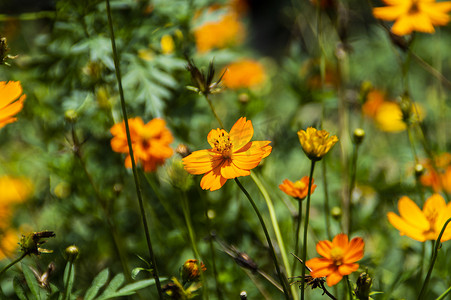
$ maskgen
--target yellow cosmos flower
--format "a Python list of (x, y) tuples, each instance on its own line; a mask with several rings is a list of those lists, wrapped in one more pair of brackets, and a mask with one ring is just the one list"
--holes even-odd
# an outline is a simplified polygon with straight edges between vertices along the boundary
[(326, 279), (328, 286), (332, 286), (336, 284), (341, 280), (343, 276), (348, 275), (357, 270), (359, 266), (356, 262), (363, 258), (364, 252), (364, 242), (362, 238), (359, 237), (353, 238), (350, 242), (346, 234), (341, 233), (334, 237), (332, 241), (325, 240), (317, 243), (316, 250), (323, 258), (314, 258), (307, 261), (305, 265), (311, 269), (311, 276), (315, 278), (324, 277), (328, 277)]
[(215, 22), (207, 22), (194, 30), (194, 34), (196, 42), (197, 50), (202, 53), (207, 52), (214, 48), (221, 49), (239, 43), (243, 38), (243, 34), (244, 30), (243, 26), (239, 20), (237, 14), (233, 13), (225, 14), (223, 18)]
[(3, 81), (0, 81), (0, 128), (4, 127), (5, 125), (16, 121), (18, 119), (14, 116), (22, 110), (26, 95), (22, 95), (23, 90), (19, 81), (11, 81), (7, 82)]
[[(294, 183), (287, 179), (284, 180), (282, 184), (279, 185), (279, 189), (281, 190), (288, 195), (298, 199), (301, 200), (305, 198), (307, 196), (308, 192), (309, 177), (305, 175), (302, 179), (295, 182)], [(317, 185), (313, 184), (314, 180), (312, 179), (311, 193), (312, 195), (315, 189)]]
[(395, 21), (395, 22), (391, 30), (395, 35), (404, 35), (409, 34), (413, 31), (416, 31), (428, 33), (435, 33), (434, 26), (441, 26), (445, 25), (449, 22), (450, 18), (447, 13), (451, 10), (451, 1), (437, 2), (434, 0), (381, 0), (389, 6), (383, 7), (378, 7), (373, 9), (373, 14), (376, 18), (388, 21)]
[(265, 72), (263, 66), (259, 62), (249, 59), (245, 59), (231, 64), (227, 66), (223, 72), (224, 74), (222, 81), (223, 85), (230, 89), (249, 88), (257, 86), (263, 82), (265, 78)]
[(250, 175), (250, 170), (258, 166), (262, 159), (268, 156), (271, 152), (272, 148), (269, 141), (250, 141), (254, 132), (252, 122), (244, 117), (241, 117), (234, 125), (229, 133), (222, 129), (212, 129), (206, 138), (213, 149), (200, 150), (196, 151), (183, 159), (185, 170), (191, 174), (205, 174), (202, 179), (200, 184), (203, 189), (212, 191), (220, 189), (228, 179), (232, 179), (237, 177)]
[(162, 51), (162, 53), (167, 55), (173, 53), (175, 48), (175, 44), (173, 38), (169, 35), (165, 34), (161, 39), (160, 44)]
[[(436, 240), (438, 237), (445, 223), (451, 216), (451, 202), (447, 204), (441, 195), (435, 194), (428, 198), (424, 205), (422, 210), (409, 198), (405, 196), (398, 201), (398, 210), (401, 216), (399, 216), (392, 212), (387, 213), (389, 222), (397, 229), (399, 230), (401, 235), (405, 235), (415, 240), (422, 242), (429, 240)], [(443, 242), (451, 239), (451, 226), (448, 225), (440, 241)]]
[(304, 152), (312, 160), (319, 161), (323, 156), (327, 154), (332, 147), (338, 142), (338, 138), (334, 135), (329, 137), (330, 133), (325, 130), (318, 130), (312, 127), (308, 127), (306, 131), (302, 130), (298, 131), (298, 137)]
[[(403, 119), (403, 113), (399, 104), (395, 102), (386, 101), (378, 106), (374, 119), (377, 125), (381, 130), (388, 132), (399, 132), (404, 130), (408, 127)], [(416, 122), (421, 121), (424, 117), (424, 111), (420, 105), (416, 104), (412, 108), (410, 122)]]

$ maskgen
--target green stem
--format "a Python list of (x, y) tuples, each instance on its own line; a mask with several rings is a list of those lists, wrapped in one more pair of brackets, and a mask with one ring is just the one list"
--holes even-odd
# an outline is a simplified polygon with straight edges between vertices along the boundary
[(234, 178), (237, 184), (246, 196), (251, 204), (254, 210), (257, 215), (265, 235), (275, 267), (280, 281), (282, 286), (285, 297), (288, 300), (290, 299), (288, 290), (286, 284), (287, 280), (284, 277), (280, 270), (279, 264), (278, 264), (276, 255), (267, 229), (263, 219), (260, 213), (258, 208), (250, 195), (247, 191), (242, 185), (238, 179), (239, 178)]
[(352, 290), (350, 281), (348, 275), (347, 276), (346, 274), (345, 279), (346, 277), (347, 287), (349, 298), (351, 300), (353, 300), (354, 299)]
[(440, 300), (444, 299), (447, 295), (451, 293), (451, 287), (449, 287), (446, 291), (437, 298), (436, 299), (436, 300)]
[(221, 120), (218, 116), (211, 101), (212, 100), (210, 100), (208, 95), (204, 95), (206, 100), (207, 100), (207, 101), (214, 116), (218, 122), (221, 128), (224, 128), (224, 126)]
[(70, 292), (71, 292), (69, 288), (69, 283), (73, 266), (73, 262), (69, 262), (69, 269), (67, 277), (65, 281), (65, 295), (64, 299), (66, 300), (70, 300)]
[(326, 164), (324, 161), (322, 164), (322, 176), (324, 187), (324, 211), (325, 219), (326, 231), (328, 239), (328, 240), (332, 240), (332, 238), (330, 230), (330, 217), (329, 196), (328, 192), (327, 175)]
[(4, 273), (11, 267), (22, 260), (26, 255), (28, 254), (24, 252), (23, 254), (22, 252), (22, 255), (12, 262), (3, 268), (0, 272), (0, 279)]
[[(300, 227), (302, 216), (302, 203), (303, 203), (301, 199), (297, 199), (298, 203), (298, 216), (296, 225), (295, 238), (295, 255), (298, 256), (299, 256), (299, 239)], [(297, 263), (293, 263), (292, 275), (293, 274), (294, 274), (296, 269)]]
[(116, 76), (120, 97), (122, 112), (125, 125), (127, 139), (132, 166), (137, 195), (144, 229), (149, 253), (151, 259), (153, 274), (160, 299), (163, 300), (163, 294), (157, 268), (156, 261), (151, 243), (149, 230), (144, 208), (140, 184), (133, 151), (127, 113), (121, 79), (121, 74), (118, 53), (116, 47), (113, 25), (109, 0), (106, 0), (106, 8), (108, 19), (112, 49)]
[(447, 226), (451, 221), (450, 217), (445, 223), (443, 226), (441, 231), (435, 243), (435, 246), (433, 250), (432, 257), (429, 269), (419, 295), (417, 299), (420, 300), (420, 299), (424, 299), (423, 295), (426, 291), (431, 275), (438, 253), (439, 247), (440, 249), (442, 235), (443, 235)]
[(347, 211), (346, 216), (347, 214), (347, 233), (349, 237), (352, 231), (352, 212), (353, 208), (352, 201), (352, 196), (355, 186), (357, 168), (358, 150), (359, 146), (358, 144), (354, 144), (353, 155), (351, 165), (351, 176), (350, 180), (348, 196)]
[[(288, 278), (292, 276), (290, 272), (289, 263), (286, 253), (286, 250), (284, 242), (278, 223), (273, 203), (266, 189), (258, 177), (255, 173), (251, 172), (251, 177), (257, 186), (264, 198), (266, 202), (268, 209), (271, 221), (276, 237), (277, 242), (279, 246), (281, 254), (284, 267), (287, 273)], [(293, 295), (297, 295), (296, 287), (292, 285), (291, 287), (291, 291)]]
[(181, 196), (182, 200), (182, 207), (187, 228), (191, 244), (194, 254), (195, 258), (197, 262), (200, 273), (203, 289), (202, 288), (203, 293), (202, 294), (204, 299), (208, 299), (208, 290), (204, 273), (202, 270), (201, 265), (201, 261), (200, 256), (195, 240), (196, 240), (191, 220), (188, 202), (186, 195), (183, 191)]
[(313, 178), (314, 169), (316, 161), (312, 160), (311, 162), (311, 166), (309, 180), (307, 199), (305, 216), (304, 221), (304, 229), (303, 244), (302, 261), (304, 262), (303, 266), (301, 266), (302, 271), (301, 274), (302, 274), (301, 281), (301, 300), (304, 300), (305, 280), (305, 273), (306, 269), (305, 266), (307, 255), (307, 238), (308, 230), (309, 218), (310, 206), (311, 190)]

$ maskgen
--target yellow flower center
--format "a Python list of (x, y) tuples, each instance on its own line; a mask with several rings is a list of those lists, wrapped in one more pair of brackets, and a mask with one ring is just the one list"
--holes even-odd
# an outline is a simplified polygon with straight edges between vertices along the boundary
[(344, 252), (342, 248), (338, 247), (335, 247), (331, 249), (330, 254), (332, 261), (333, 259), (334, 265), (339, 266), (343, 264), (343, 260)]
[(222, 154), (224, 158), (230, 158), (231, 156), (231, 152), (232, 144), (229, 137), (229, 134), (225, 132), (222, 132), (218, 137), (213, 140), (214, 148), (214, 149)]
[[(429, 229), (424, 231), (423, 234), (426, 235), (430, 234), (435, 236), (435, 227), (437, 220), (438, 214), (439, 216), (439, 211), (435, 208), (430, 208), (424, 212), (425, 216), (429, 223)], [(435, 237), (432, 238), (435, 239)]]
[(303, 181), (299, 180), (295, 182), (294, 185), (295, 188), (300, 190), (304, 190), (307, 186)]

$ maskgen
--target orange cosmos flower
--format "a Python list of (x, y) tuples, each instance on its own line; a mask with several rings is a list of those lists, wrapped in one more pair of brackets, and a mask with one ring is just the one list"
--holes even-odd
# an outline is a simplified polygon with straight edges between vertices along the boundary
[(194, 30), (194, 34), (196, 42), (197, 50), (202, 53), (207, 52), (214, 48), (222, 48), (239, 43), (243, 38), (243, 34), (244, 30), (243, 26), (239, 20), (237, 14), (233, 13), (230, 13), (225, 15), (219, 20), (215, 22), (207, 22)]
[(262, 159), (268, 156), (271, 152), (272, 148), (269, 141), (250, 141), (254, 132), (252, 124), (250, 120), (246, 121), (246, 117), (241, 117), (234, 125), (229, 133), (221, 128), (211, 130), (207, 137), (208, 142), (213, 149), (195, 151), (191, 154), (183, 159), (184, 167), (187, 172), (197, 175), (204, 174), (200, 184), (203, 189), (214, 191), (220, 189), (228, 179), (232, 179), (237, 177), (250, 175), (250, 170), (256, 167)]
[(363, 239), (358, 237), (354, 238), (350, 241), (348, 241), (348, 236), (342, 233), (335, 236), (332, 242), (326, 240), (318, 242), (316, 246), (317, 253), (324, 257), (320, 258), (314, 258), (307, 261), (305, 265), (311, 269), (311, 276), (315, 278), (322, 277), (327, 277), (326, 281), (329, 287), (336, 284), (341, 280), (343, 276), (348, 275), (357, 270), (359, 266), (356, 262), (363, 258), (364, 250), (364, 243)]
[(363, 114), (368, 116), (372, 118), (376, 118), (377, 112), (381, 105), (386, 102), (384, 93), (378, 90), (375, 89), (368, 92), (365, 103), (363, 104), (362, 109)]
[[(294, 183), (287, 179), (284, 180), (282, 184), (279, 185), (279, 189), (286, 193), (287, 195), (291, 196), (300, 200), (303, 200), (307, 195), (308, 191), (309, 177), (305, 175), (302, 179), (295, 182)], [(314, 180), (312, 179), (311, 195), (314, 191), (316, 187), (317, 186), (313, 184)]]
[(451, 153), (444, 153), (434, 158), (435, 167), (429, 159), (424, 162), (424, 164), (426, 171), (420, 178), (420, 182), (425, 186), (430, 186), (436, 192), (446, 191), (447, 193), (451, 193)]
[(22, 95), (23, 90), (19, 81), (11, 81), (7, 82), (3, 81), (0, 81), (0, 128), (4, 127), (5, 125), (16, 121), (18, 119), (14, 116), (22, 110), (26, 95)]
[(434, 0), (381, 0), (389, 6), (383, 7), (378, 7), (373, 9), (373, 14), (376, 18), (388, 21), (395, 21), (393, 26), (391, 32), (397, 35), (404, 35), (409, 34), (413, 31), (416, 31), (430, 33), (434, 33), (435, 31), (433, 26), (441, 26), (445, 25), (449, 22), (450, 18), (447, 13), (451, 10), (451, 1), (437, 2)]
[[(171, 133), (166, 127), (165, 121), (159, 118), (156, 118), (145, 124), (140, 117), (128, 119), (131, 138), (135, 161), (142, 164), (144, 171), (155, 171), (158, 166), (164, 164), (165, 160), (173, 155), (173, 151), (169, 145), (173, 141), (173, 137)], [(127, 140), (124, 121), (114, 125), (110, 130), (113, 136), (111, 143), (112, 151), (128, 154), (125, 161), (125, 165), (128, 169), (132, 167)]]
[[(387, 213), (389, 222), (397, 229), (399, 230), (401, 235), (405, 235), (415, 240), (422, 242), (429, 240), (436, 240), (445, 223), (451, 216), (451, 202), (447, 205), (442, 196), (438, 194), (435, 194), (428, 198), (424, 205), (422, 210), (409, 198), (406, 196), (402, 197), (398, 202), (399, 216), (392, 212)], [(451, 227), (448, 225), (441, 239), (441, 242), (451, 239)]]
[(330, 133), (325, 130), (318, 130), (312, 127), (308, 127), (306, 131), (302, 130), (298, 131), (297, 134), (303, 150), (309, 159), (317, 161), (322, 159), (322, 157), (328, 153), (338, 140), (337, 136), (329, 136)]
[(265, 72), (262, 65), (258, 62), (250, 59), (246, 59), (228, 65), (222, 73), (226, 72), (223, 77), (222, 82), (227, 88), (234, 89), (245, 88), (249, 88), (257, 86), (263, 82), (265, 78)]

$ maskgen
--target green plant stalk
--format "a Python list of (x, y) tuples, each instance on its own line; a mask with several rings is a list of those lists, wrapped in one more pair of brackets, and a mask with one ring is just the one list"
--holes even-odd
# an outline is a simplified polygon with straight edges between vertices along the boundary
[(22, 255), (12, 262), (3, 268), (0, 272), (0, 279), (4, 273), (11, 267), (22, 260), (24, 258), (27, 256), (27, 253), (23, 252), (25, 253), (22, 253)]
[(357, 165), (358, 153), (359, 146), (358, 144), (354, 144), (353, 155), (351, 163), (351, 175), (349, 187), (347, 209), (347, 232), (348, 236), (350, 236), (352, 231), (352, 221), (353, 215), (352, 211), (353, 209), (352, 200), (352, 196), (355, 186), (357, 169)]
[(132, 166), (137, 195), (145, 234), (152, 265), (152, 272), (156, 285), (160, 299), (163, 300), (163, 294), (157, 268), (156, 261), (151, 242), (149, 230), (144, 208), (140, 184), (133, 151), (127, 113), (121, 79), (120, 65), (116, 46), (113, 26), (110, 5), (109, 0), (106, 0), (106, 8), (110, 33), (115, 70), (118, 86), (123, 117), (125, 125), (127, 139)]
[(211, 110), (214, 116), (218, 122), (222, 129), (223, 128), (224, 128), (223, 124), (221, 120), (217, 114), (211, 101), (212, 100), (210, 100), (208, 95), (204, 95), (205, 98), (208, 103)]
[(300, 267), (302, 268), (301, 277), (301, 300), (304, 300), (305, 280), (305, 273), (306, 269), (305, 266), (307, 255), (307, 239), (308, 231), (309, 217), (310, 207), (311, 189), (313, 180), (313, 176), (315, 164), (316, 163), (313, 159), (311, 162), (311, 166), (309, 180), (307, 199), (305, 216), (304, 221), (304, 227), (303, 244), (302, 261), (304, 265)]
[(349, 281), (349, 276), (347, 275), (345, 275), (345, 279), (347, 283), (347, 287), (349, 298), (351, 300), (353, 300), (354, 299), (352, 290), (350, 280)]
[(239, 178), (234, 178), (237, 184), (246, 196), (251, 204), (254, 210), (257, 215), (265, 235), (275, 267), (280, 281), (282, 286), (285, 298), (288, 300), (290, 299), (289, 291), (286, 286), (286, 280), (281, 272), (273, 246), (267, 228), (261, 215), (258, 208), (250, 195), (247, 191), (242, 185), (238, 179)]
[(437, 300), (441, 300), (445, 299), (446, 296), (451, 293), (451, 287), (449, 287), (446, 291), (437, 298), (435, 299)]
[(435, 243), (435, 246), (433, 250), (431, 262), (425, 279), (423, 284), (419, 295), (417, 299), (419, 300), (424, 299), (422, 295), (426, 292), (427, 286), (429, 282), (433, 268), (437, 257), (439, 248), (441, 244), (441, 240), (442, 236), (444, 233), (447, 226), (451, 221), (450, 217), (445, 223)]
[(195, 236), (192, 225), (187, 198), (185, 193), (181, 191), (182, 197), (181, 195), (182, 201), (182, 207), (187, 228), (191, 244), (194, 254), (195, 258), (197, 261), (203, 288), (202, 290), (202, 294), (204, 299), (208, 299), (208, 289), (205, 277), (201, 267), (201, 263), (200, 256), (195, 240)]
[[(266, 189), (260, 180), (255, 173), (251, 172), (251, 177), (257, 186), (264, 198), (269, 212), (270, 218), (276, 237), (277, 242), (279, 246), (281, 254), (284, 267), (287, 273), (288, 279), (293, 275), (290, 271), (288, 258), (287, 258), (285, 245), (278, 223), (273, 203)], [(291, 289), (292, 295), (297, 298), (297, 292), (296, 287), (292, 284)]]
[(332, 238), (330, 230), (330, 212), (329, 199), (328, 188), (326, 172), (327, 173), (326, 167), (326, 163), (324, 161), (322, 164), (322, 176), (324, 187), (324, 211), (325, 219), (326, 231), (328, 239), (329, 240), (333, 239)]
[(66, 300), (70, 300), (70, 294), (71, 292), (69, 288), (69, 281), (70, 279), (73, 266), (73, 262), (69, 262), (69, 269), (67, 277), (65, 281), (65, 294), (64, 299)]
[[(299, 239), (300, 227), (302, 216), (302, 204), (303, 202), (299, 199), (297, 199), (298, 203), (298, 216), (296, 225), (295, 236), (295, 255), (298, 256), (299, 256)], [(292, 272), (292, 274), (294, 274), (296, 269), (297, 263), (293, 263)]]

